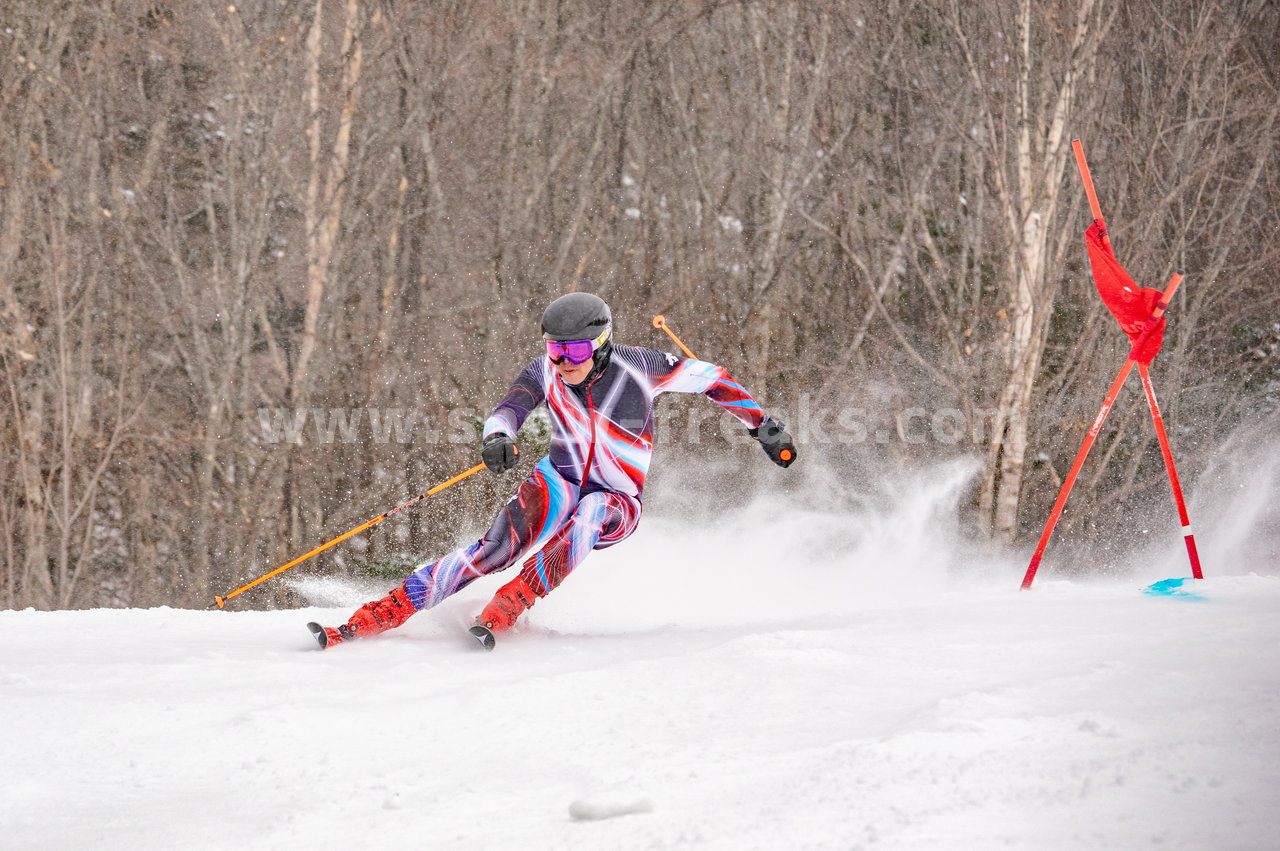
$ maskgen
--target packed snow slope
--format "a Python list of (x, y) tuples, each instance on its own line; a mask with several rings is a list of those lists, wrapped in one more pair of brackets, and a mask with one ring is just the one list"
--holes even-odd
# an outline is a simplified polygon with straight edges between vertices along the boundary
[(707, 529), (655, 512), (630, 542), (596, 554), (486, 655), (463, 629), (501, 580), (486, 579), (392, 633), (319, 653), (303, 625), (311, 619), (333, 624), (381, 589), (296, 578), (317, 607), (296, 611), (101, 610), (77, 612), (0, 611), (0, 847), (7, 849), (224, 849), (228, 848), (623, 849), (1275, 849), (1280, 838), (1280, 577), (1228, 559), (1231, 548), (1202, 529), (1208, 578), (1155, 596), (1142, 587), (1187, 572), (1174, 527), (1141, 565), (1105, 579), (1070, 579), (1049, 560), (1033, 591), (1019, 592), (1022, 564), (975, 556), (942, 522), (968, 471), (956, 467), (902, 485), (883, 502), (817, 512), (768, 499)]

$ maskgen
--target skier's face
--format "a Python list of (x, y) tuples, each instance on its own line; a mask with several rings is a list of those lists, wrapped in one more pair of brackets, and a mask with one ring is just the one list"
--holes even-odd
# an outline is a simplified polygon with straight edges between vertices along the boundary
[(572, 385), (576, 385), (584, 381), (594, 366), (594, 356), (583, 363), (575, 365), (570, 362), (568, 358), (564, 358), (558, 363), (553, 363), (556, 372), (565, 383)]

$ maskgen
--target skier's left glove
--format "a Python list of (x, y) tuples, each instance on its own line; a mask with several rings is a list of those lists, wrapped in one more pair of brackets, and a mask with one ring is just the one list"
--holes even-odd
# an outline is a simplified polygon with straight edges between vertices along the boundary
[(796, 458), (796, 452), (792, 437), (785, 429), (784, 425), (767, 416), (758, 428), (748, 430), (749, 435), (758, 440), (766, 453), (775, 464), (785, 468), (790, 466)]

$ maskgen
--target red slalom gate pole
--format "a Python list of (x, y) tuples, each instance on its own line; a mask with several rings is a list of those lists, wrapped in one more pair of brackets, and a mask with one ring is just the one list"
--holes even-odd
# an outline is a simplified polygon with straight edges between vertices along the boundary
[(1093, 217), (1096, 220), (1104, 220), (1094, 186), (1084, 153), (1081, 139), (1074, 139), (1071, 143)]
[(1194, 578), (1201, 579), (1203, 575), (1191, 525), (1162, 416), (1158, 404), (1147, 366), (1139, 363), (1138, 368), (1168, 474)]
[(1098, 434), (1135, 362), (1128, 358), (1113, 383), (1079, 450), (1067, 477), (1064, 481), (1039, 540), (1024, 577), (1021, 587), (1024, 591), (1030, 588), (1054, 528), (1086, 458)]
[[(1111, 386), (1061, 488), (1023, 579), (1021, 588), (1027, 591), (1031, 586), (1052, 533), (1085, 460), (1124, 383), (1136, 362), (1131, 356), (1145, 340), (1145, 335), (1133, 344), (1130, 355)], [(1162, 316), (1170, 300), (1180, 285), (1183, 277), (1182, 273), (1175, 272), (1152, 315), (1151, 327)]]

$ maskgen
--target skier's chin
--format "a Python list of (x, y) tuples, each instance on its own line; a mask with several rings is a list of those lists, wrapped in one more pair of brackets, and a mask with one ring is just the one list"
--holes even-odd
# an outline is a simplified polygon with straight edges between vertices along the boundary
[(566, 368), (564, 364), (555, 366), (557, 373), (565, 383), (574, 386), (582, 383), (590, 372), (593, 366), (594, 360), (590, 360), (582, 364)]

